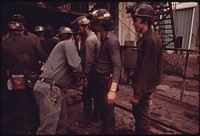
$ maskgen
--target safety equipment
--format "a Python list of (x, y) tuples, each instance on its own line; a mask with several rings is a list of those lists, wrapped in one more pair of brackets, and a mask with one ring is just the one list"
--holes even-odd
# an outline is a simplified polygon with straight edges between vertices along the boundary
[(36, 72), (29, 72), (31, 73), (27, 73), (26, 76), (26, 86), (30, 88), (34, 88), (34, 86), (37, 81), (39, 76), (38, 75)]
[(8, 28), (11, 30), (20, 30), (20, 31), (24, 30), (24, 25), (21, 23), (13, 21), (12, 21), (8, 23)]
[(42, 26), (35, 26), (35, 32), (44, 32), (45, 30), (46, 29)]
[(88, 25), (90, 22), (91, 21), (87, 19), (86, 16), (82, 16), (79, 18), (77, 18), (77, 24), (78, 26), (83, 25)]
[(147, 17), (152, 18), (154, 15), (154, 11), (152, 6), (148, 4), (146, 4), (142, 3), (144, 4), (137, 4), (133, 6), (126, 7), (126, 11), (127, 13), (131, 13), (131, 16), (134, 17), (134, 16)]
[(23, 24), (25, 24), (25, 20), (24, 16), (23, 16), (19, 14), (14, 14), (12, 17), (12, 21), (19, 22)]
[(62, 26), (64, 27), (60, 27), (58, 31), (58, 36), (62, 34), (73, 34), (72, 28), (71, 30), (69, 27)]
[(75, 19), (75, 20), (71, 22), (71, 25), (77, 26), (84, 25), (88, 25), (90, 23), (90, 19), (89, 21), (86, 16), (81, 16)]
[(111, 19), (111, 16), (109, 12), (105, 9), (98, 9), (94, 11), (89, 15), (87, 17), (88, 19), (94, 21), (105, 21)]
[(25, 76), (23, 75), (12, 75), (11, 79), (13, 84), (13, 89), (16, 90), (22, 90), (26, 89), (26, 87)]
[(48, 24), (46, 25), (45, 26), (45, 31), (48, 32), (54, 32), (54, 29), (52, 25)]

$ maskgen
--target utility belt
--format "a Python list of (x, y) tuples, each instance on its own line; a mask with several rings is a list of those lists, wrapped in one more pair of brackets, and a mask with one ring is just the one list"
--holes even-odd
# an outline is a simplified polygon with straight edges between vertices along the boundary
[(97, 79), (101, 82), (108, 82), (108, 91), (110, 89), (112, 81), (112, 74), (105, 74), (105, 75), (98, 73), (96, 73)]
[[(98, 73), (96, 73), (97, 79), (101, 82), (107, 82), (108, 84), (107, 83), (108, 91), (111, 87), (112, 81), (112, 74), (107, 74), (103, 75)], [(119, 86), (117, 86), (117, 90), (115, 91), (119, 91)]]
[(33, 88), (38, 78), (38, 77), (37, 73), (33, 72), (29, 73), (25, 75), (21, 74), (17, 75), (11, 75), (10, 79), (8, 80), (7, 87), (8, 85), (8, 90), (23, 90), (29, 88)]
[(52, 86), (55, 86), (61, 89), (62, 91), (62, 86), (56, 82), (50, 79), (45, 78), (41, 77), (38, 77), (38, 81), (39, 80), (42, 82), (49, 84), (52, 90)]
[(96, 70), (95, 73), (94, 73), (97, 78), (101, 80), (107, 80), (112, 79), (112, 74), (108, 73), (102, 74), (103, 73), (98, 73)]

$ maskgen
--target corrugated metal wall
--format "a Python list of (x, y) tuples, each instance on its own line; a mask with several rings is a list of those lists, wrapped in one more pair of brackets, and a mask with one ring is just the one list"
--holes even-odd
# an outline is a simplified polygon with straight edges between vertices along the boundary
[[(182, 37), (182, 44), (181, 48), (184, 49), (194, 49), (196, 45), (197, 39), (197, 31), (199, 27), (199, 8), (195, 8), (195, 12), (193, 20), (193, 23), (192, 21), (192, 19), (194, 8), (187, 8), (185, 9), (179, 9), (175, 10), (174, 14), (175, 32), (177, 37)], [(119, 16), (118, 25), (118, 38), (121, 45), (125, 45), (126, 41), (131, 41), (132, 43), (134, 42), (133, 46), (139, 37), (137, 37), (139, 34), (135, 32), (135, 29), (132, 24), (133, 23), (131, 18), (127, 18), (128, 16), (129, 15), (125, 12), (126, 6), (132, 6), (137, 3), (135, 2), (119, 2), (118, 11)], [(174, 46), (171, 42), (167, 47), (168, 48), (174, 48)], [(169, 20), (165, 20), (165, 23), (169, 23)], [(166, 33), (170, 32), (170, 30), (165, 30)], [(162, 39), (165, 40), (167, 42), (166, 40), (170, 40), (166, 38), (167, 39)], [(193, 27), (191, 24), (192, 22), (193, 24)], [(170, 26), (166, 26), (166, 28), (168, 27)], [(172, 35), (168, 35), (171, 36), (172, 38)], [(192, 30), (191, 27), (191, 25), (192, 26)]]
[(176, 35), (180, 37), (183, 37), (182, 44), (182, 48), (184, 49), (188, 49), (189, 45), (189, 41), (190, 35), (191, 26), (192, 18), (193, 8), (190, 8), (186, 9), (176, 10), (174, 16), (175, 27)]

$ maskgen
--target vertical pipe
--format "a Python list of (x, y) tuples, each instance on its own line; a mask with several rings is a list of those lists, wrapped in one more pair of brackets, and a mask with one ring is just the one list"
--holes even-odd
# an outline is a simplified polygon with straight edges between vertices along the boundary
[(169, 4), (170, 13), (171, 23), (173, 38), (174, 48), (176, 48), (175, 45), (176, 36), (175, 31), (174, 22), (174, 18), (172, 6), (171, 2), (167, 3)]
[(183, 94), (185, 90), (185, 84), (186, 76), (188, 61), (189, 56), (189, 52), (187, 49), (186, 53), (186, 57), (184, 71), (183, 76), (183, 80), (181, 92), (180, 100), (182, 103)]
[(190, 49), (192, 36), (193, 25), (194, 19), (195, 7), (193, 7), (192, 10), (192, 17), (190, 30), (189, 37), (188, 48), (186, 49)]

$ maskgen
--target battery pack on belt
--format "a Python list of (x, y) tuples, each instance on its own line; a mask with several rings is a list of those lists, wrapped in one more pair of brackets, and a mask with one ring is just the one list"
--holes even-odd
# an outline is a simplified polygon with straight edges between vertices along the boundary
[(12, 75), (11, 77), (12, 87), (13, 85), (13, 90), (22, 90), (26, 89), (26, 87), (25, 76), (23, 75)]

